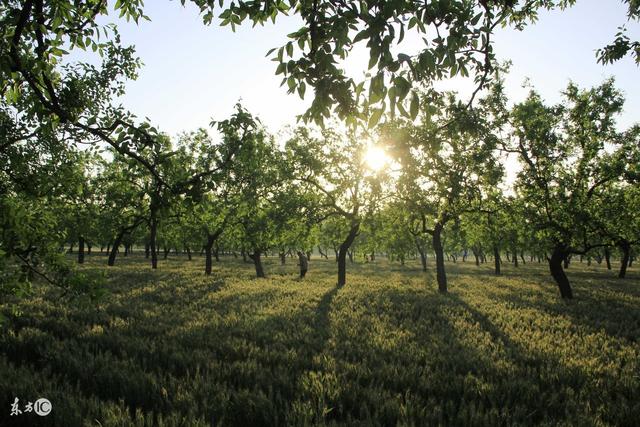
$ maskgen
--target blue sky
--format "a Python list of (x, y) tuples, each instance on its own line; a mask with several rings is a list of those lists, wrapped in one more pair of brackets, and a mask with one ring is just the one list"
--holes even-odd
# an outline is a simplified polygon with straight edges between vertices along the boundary
[[(127, 93), (121, 100), (124, 106), (141, 117), (147, 117), (163, 131), (174, 134), (207, 125), (211, 119), (225, 119), (232, 111), (233, 105), (240, 99), (251, 112), (258, 115), (269, 129), (276, 131), (286, 125), (295, 123), (295, 116), (303, 112), (307, 103), (279, 86), (280, 79), (274, 75), (275, 65), (265, 55), (270, 48), (282, 45), (287, 35), (301, 25), (297, 17), (282, 18), (276, 24), (253, 28), (249, 25), (241, 27), (234, 33), (228, 27), (204, 26), (193, 6), (183, 8), (177, 1), (155, 0), (147, 3), (145, 11), (153, 21), (142, 21), (139, 26), (129, 23), (118, 23), (124, 44), (135, 44), (137, 53), (144, 63), (138, 80), (128, 83)], [(541, 12), (539, 21), (520, 32), (510, 29), (501, 29), (495, 36), (495, 49), (499, 58), (512, 60), (513, 66), (507, 81), (508, 93), (513, 100), (521, 100), (529, 90), (520, 87), (526, 77), (550, 103), (560, 100), (559, 92), (572, 80), (583, 87), (595, 85), (611, 75), (615, 77), (619, 88), (624, 91), (627, 101), (620, 125), (624, 128), (640, 119), (640, 70), (630, 57), (606, 67), (596, 63), (595, 50), (611, 41), (619, 26), (626, 22), (625, 6), (619, 1), (579, 0), (573, 8), (563, 11)], [(633, 37), (640, 38), (640, 24), (627, 23)], [(462, 94), (470, 85), (453, 81), (444, 86), (461, 89)], [(360, 68), (357, 59), (350, 62), (350, 69)]]

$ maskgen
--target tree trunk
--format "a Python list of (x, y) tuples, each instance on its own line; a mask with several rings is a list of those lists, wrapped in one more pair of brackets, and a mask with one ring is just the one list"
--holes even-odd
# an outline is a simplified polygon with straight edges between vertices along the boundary
[(520, 256), (523, 265), (526, 264), (525, 258), (524, 256), (524, 252), (522, 251), (521, 250)]
[(285, 265), (286, 263), (286, 253), (284, 250), (279, 252), (280, 261), (281, 265)]
[(553, 251), (551, 256), (549, 259), (549, 266), (551, 274), (559, 288), (562, 299), (573, 299), (572, 291), (569, 280), (564, 271), (563, 266), (563, 262), (567, 259), (568, 255), (565, 248), (561, 246), (557, 246)]
[(164, 246), (163, 249), (164, 257), (165, 261), (168, 257), (168, 255), (170, 251), (170, 247)]
[(145, 258), (148, 259), (150, 255), (150, 246), (148, 242), (145, 245)]
[(151, 249), (151, 257), (152, 269), (157, 269), (158, 263), (158, 259), (157, 255), (158, 255), (156, 240), (157, 234), (157, 230), (158, 222), (154, 215), (152, 215), (150, 223), (150, 240), (149, 244)]
[(205, 255), (205, 273), (206, 275), (210, 275), (212, 271), (212, 248), (215, 241), (215, 236), (211, 235), (207, 235), (207, 241), (204, 247)]
[(113, 245), (110, 252), (108, 260), (108, 266), (113, 266), (115, 263), (115, 261), (118, 249), (121, 243), (121, 241), (125, 233), (124, 231), (120, 231), (116, 236), (114, 240)]
[(518, 259), (517, 251), (514, 248), (512, 255), (514, 267), (518, 268), (517, 267), (519, 266)]
[(326, 259), (328, 259), (328, 257), (325, 251), (324, 253), (322, 249), (319, 245), (318, 248), (318, 249), (320, 256)]
[(80, 265), (84, 263), (84, 258), (85, 254), (84, 252), (85, 242), (84, 237), (80, 236), (78, 240), (79, 245), (78, 248), (78, 256), (77, 261)]
[(92, 251), (92, 244), (87, 242), (87, 255), (91, 255)]
[(604, 251), (604, 255), (608, 271), (612, 269), (611, 264), (610, 255), (610, 251), (608, 247), (605, 247)]
[(416, 247), (419, 253), (421, 261), (422, 269), (423, 272), (427, 272), (427, 259), (426, 252), (421, 246), (419, 243), (417, 237), (415, 240)]
[(192, 259), (192, 257), (190, 247), (189, 245), (185, 245), (186, 253), (187, 253), (188, 261), (191, 261)]
[(443, 247), (441, 237), (441, 233), (444, 227), (440, 223), (436, 223), (433, 232), (432, 241), (433, 239), (433, 248), (435, 253), (436, 261), (436, 271), (438, 286), (438, 291), (441, 293), (447, 293), (447, 281), (445, 269)]
[(630, 252), (631, 246), (629, 242), (625, 240), (618, 243), (618, 244), (622, 252), (622, 256), (621, 261), (620, 268), (618, 276), (620, 278), (625, 278), (627, 269), (630, 263)]
[(261, 260), (261, 251), (260, 251), (256, 249), (252, 255), (250, 255), (250, 257), (253, 261), (255, 268), (256, 272), (256, 276), (259, 278), (266, 278)]
[(475, 260), (475, 265), (478, 266), (480, 265), (479, 252), (477, 249), (472, 248), (472, 252), (474, 256)]
[(494, 244), (493, 246), (494, 262), (494, 274), (497, 275), (501, 275), (501, 265), (500, 252), (498, 246)]
[(338, 268), (338, 286), (344, 286), (346, 283), (346, 259), (347, 253), (350, 247), (358, 234), (360, 224), (358, 222), (353, 223), (345, 241), (341, 244), (339, 250), (337, 254)]

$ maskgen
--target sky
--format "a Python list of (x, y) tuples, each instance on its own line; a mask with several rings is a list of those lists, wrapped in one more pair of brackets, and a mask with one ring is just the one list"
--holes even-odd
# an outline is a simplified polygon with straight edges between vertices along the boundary
[[(124, 44), (133, 44), (144, 65), (137, 80), (127, 83), (126, 95), (119, 100), (125, 107), (140, 117), (148, 117), (159, 129), (172, 135), (208, 126), (209, 121), (225, 119), (232, 113), (234, 104), (239, 100), (271, 130), (275, 132), (289, 124), (295, 124), (295, 117), (303, 112), (310, 101), (310, 90), (304, 102), (296, 95), (288, 95), (275, 74), (275, 63), (264, 56), (270, 48), (280, 46), (287, 41), (286, 34), (295, 31), (301, 24), (298, 17), (284, 17), (273, 24), (252, 28), (250, 24), (238, 28), (234, 34), (229, 27), (203, 25), (196, 8), (190, 5), (182, 7), (178, 1), (152, 0), (144, 8), (152, 22), (141, 21), (139, 25), (117, 21)], [(582, 87), (592, 87), (612, 75), (628, 100), (618, 126), (622, 129), (640, 120), (640, 69), (630, 57), (608, 66), (597, 64), (594, 51), (612, 41), (619, 26), (626, 23), (632, 37), (640, 40), (640, 24), (627, 21), (624, 4), (615, 0), (578, 0), (577, 5), (565, 11), (541, 11), (538, 22), (520, 32), (509, 28), (498, 30), (494, 37), (497, 57), (501, 60), (511, 60), (513, 65), (506, 81), (508, 96), (516, 102), (524, 98), (529, 90), (521, 87), (526, 77), (548, 102), (559, 102), (561, 92), (570, 80)], [(348, 63), (351, 74), (363, 73), (367, 66), (357, 57)], [(468, 93), (469, 83), (455, 81), (442, 83), (446, 87)]]

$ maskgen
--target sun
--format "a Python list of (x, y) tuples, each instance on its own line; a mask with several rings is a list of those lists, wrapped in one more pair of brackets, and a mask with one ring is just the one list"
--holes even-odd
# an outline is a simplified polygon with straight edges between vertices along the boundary
[(387, 155), (383, 149), (379, 147), (375, 146), (370, 146), (367, 150), (364, 157), (367, 166), (372, 170), (377, 172), (383, 169), (387, 166), (389, 159)]

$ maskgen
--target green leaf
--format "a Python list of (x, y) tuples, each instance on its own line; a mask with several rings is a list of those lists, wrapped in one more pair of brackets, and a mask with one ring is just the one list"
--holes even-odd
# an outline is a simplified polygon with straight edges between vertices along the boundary
[(410, 116), (412, 120), (415, 120), (418, 114), (419, 110), (419, 98), (417, 94), (418, 93), (413, 92), (412, 97), (410, 104)]
[(383, 113), (383, 109), (381, 108), (377, 108), (379, 109), (374, 109), (373, 112), (370, 117), (368, 122), (368, 126), (369, 128), (373, 128), (379, 121)]

